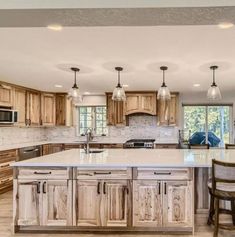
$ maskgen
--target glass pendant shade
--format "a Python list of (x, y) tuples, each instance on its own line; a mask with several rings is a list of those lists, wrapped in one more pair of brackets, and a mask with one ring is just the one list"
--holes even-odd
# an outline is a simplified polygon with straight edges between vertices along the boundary
[(82, 96), (80, 94), (79, 87), (77, 85), (76, 77), (76, 73), (80, 71), (80, 69), (78, 68), (72, 67), (71, 69), (74, 73), (74, 83), (73, 87), (69, 90), (68, 95), (68, 97), (72, 98), (73, 102), (76, 103), (81, 102), (82, 100)]
[(161, 86), (158, 91), (157, 98), (159, 100), (169, 100), (171, 99), (171, 95), (169, 90), (167, 86), (166, 87), (165, 78), (165, 72), (168, 68), (165, 66), (161, 66), (160, 68), (163, 72), (163, 82)]
[(213, 70), (213, 81), (211, 86), (208, 90), (207, 94), (207, 98), (210, 100), (220, 100), (222, 98), (221, 93), (219, 88), (215, 82), (215, 70), (218, 69), (218, 66), (211, 66), (210, 69)]
[(121, 67), (115, 67), (115, 70), (118, 71), (118, 83), (116, 87), (113, 92), (112, 96), (112, 100), (117, 101), (125, 101), (126, 99), (125, 91), (124, 90), (120, 83), (120, 72), (124, 69)]

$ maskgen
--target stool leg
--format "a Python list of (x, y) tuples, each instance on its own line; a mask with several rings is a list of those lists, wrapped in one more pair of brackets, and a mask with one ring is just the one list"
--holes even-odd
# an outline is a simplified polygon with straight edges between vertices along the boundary
[(233, 225), (235, 225), (235, 201), (233, 200), (231, 201), (231, 205), (232, 217)]
[(207, 224), (210, 225), (212, 224), (213, 220), (213, 216), (215, 212), (214, 207), (214, 198), (210, 193), (210, 206), (208, 219)]
[(217, 198), (215, 198), (215, 220), (214, 233), (213, 237), (217, 237), (218, 235), (219, 221), (219, 199)]

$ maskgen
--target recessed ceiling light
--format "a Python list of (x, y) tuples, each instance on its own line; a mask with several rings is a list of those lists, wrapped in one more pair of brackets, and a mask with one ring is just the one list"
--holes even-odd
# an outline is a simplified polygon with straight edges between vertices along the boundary
[(129, 87), (129, 85), (125, 84), (121, 85), (125, 88)]
[(57, 84), (54, 86), (57, 88), (62, 88), (64, 86)]
[(51, 30), (57, 31), (61, 31), (62, 30), (62, 26), (57, 24), (50, 24), (52, 25), (48, 25), (47, 28)]
[(200, 87), (200, 84), (193, 84), (194, 87)]
[(90, 95), (92, 93), (85, 91), (87, 92), (82, 93), (85, 95)]
[(218, 24), (218, 27), (222, 29), (228, 29), (234, 26), (234, 24), (230, 22), (222, 22)]

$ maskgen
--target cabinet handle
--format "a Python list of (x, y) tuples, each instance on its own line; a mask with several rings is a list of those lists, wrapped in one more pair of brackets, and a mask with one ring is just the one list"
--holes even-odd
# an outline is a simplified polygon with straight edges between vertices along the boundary
[(29, 119), (29, 127), (31, 124), (31, 119)]
[(26, 153), (35, 152), (39, 150), (38, 148), (34, 148), (36, 149), (32, 149), (23, 151), (23, 153)]
[(154, 172), (154, 175), (171, 175), (171, 172)]
[(47, 181), (43, 182), (43, 193), (45, 194), (46, 193), (46, 189), (45, 184), (46, 186), (46, 182)]
[(166, 181), (164, 184), (164, 194), (166, 195), (167, 194)]
[(126, 192), (128, 196), (129, 194), (129, 190), (127, 186), (126, 185), (124, 189)]
[(107, 175), (111, 174), (111, 172), (94, 172), (94, 175)]
[(161, 183), (157, 184), (159, 185), (158, 188), (158, 193), (160, 196), (161, 192)]
[(100, 187), (101, 183), (99, 182), (98, 181), (97, 188), (97, 194), (100, 194)]
[(41, 182), (38, 182), (37, 185), (37, 193), (40, 194), (40, 186)]
[(106, 182), (104, 182), (103, 187), (103, 194), (106, 194)]
[(0, 168), (5, 168), (10, 166), (10, 164), (5, 164), (7, 165), (1, 165)]
[(34, 174), (43, 175), (51, 174), (51, 172), (39, 172), (35, 171)]

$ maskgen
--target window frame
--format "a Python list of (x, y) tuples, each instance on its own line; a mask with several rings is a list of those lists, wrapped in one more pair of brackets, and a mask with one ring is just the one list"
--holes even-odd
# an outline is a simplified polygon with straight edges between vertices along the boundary
[[(108, 134), (108, 130), (107, 128), (107, 133), (105, 135), (101, 134), (97, 134), (96, 131), (97, 127), (96, 126), (96, 120), (97, 122), (96, 115), (96, 108), (99, 107), (105, 107), (106, 109), (106, 118), (107, 116), (107, 106), (105, 105), (91, 105), (93, 106), (85, 105), (80, 105), (82, 106), (77, 106), (77, 128), (76, 130), (77, 136), (84, 136), (85, 134), (80, 133), (80, 109), (81, 107), (90, 108), (92, 109), (91, 114), (92, 118), (91, 122), (92, 126), (91, 126), (94, 132), (92, 133), (96, 136), (107, 136)], [(107, 127), (107, 120), (106, 122), (106, 129)]]
[[(187, 106), (205, 106), (206, 108), (206, 116), (205, 127), (206, 125), (205, 131), (207, 135), (208, 133), (208, 107), (211, 106), (228, 106), (229, 108), (229, 127), (230, 125), (229, 134), (229, 143), (234, 143), (233, 138), (234, 131), (233, 122), (233, 103), (199, 103), (182, 103), (182, 127), (184, 130), (184, 107)], [(208, 143), (208, 136), (206, 136), (206, 143)]]

